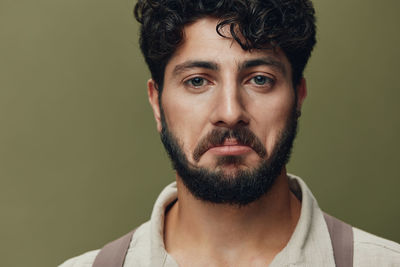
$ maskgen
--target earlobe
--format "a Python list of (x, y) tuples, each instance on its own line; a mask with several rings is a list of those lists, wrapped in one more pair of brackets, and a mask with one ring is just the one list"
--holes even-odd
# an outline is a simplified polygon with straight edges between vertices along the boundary
[(302, 105), (307, 95), (307, 92), (306, 81), (303, 77), (297, 86), (297, 111), (300, 111), (302, 107)]
[(161, 132), (162, 128), (160, 111), (159, 100), (159, 92), (156, 85), (155, 81), (153, 79), (149, 79), (147, 83), (148, 98), (153, 111), (153, 114), (156, 121), (157, 127), (158, 132)]

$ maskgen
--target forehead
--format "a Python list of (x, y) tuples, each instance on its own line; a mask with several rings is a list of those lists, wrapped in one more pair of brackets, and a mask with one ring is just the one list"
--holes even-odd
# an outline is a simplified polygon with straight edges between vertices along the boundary
[(208, 17), (200, 19), (193, 23), (184, 27), (182, 42), (173, 55), (166, 66), (165, 75), (172, 74), (177, 66), (183, 65), (187, 63), (199, 61), (204, 62), (212, 62), (215, 67), (214, 69), (218, 70), (227, 67), (239, 69), (247, 62), (261, 59), (273, 66), (278, 67), (283, 74), (291, 76), (291, 71), (290, 64), (282, 50), (278, 48), (274, 49), (269, 48), (247, 51), (241, 48), (239, 44), (232, 38), (230, 38), (229, 26), (221, 29), (221, 33), (226, 37), (219, 35), (216, 30), (218, 19)]

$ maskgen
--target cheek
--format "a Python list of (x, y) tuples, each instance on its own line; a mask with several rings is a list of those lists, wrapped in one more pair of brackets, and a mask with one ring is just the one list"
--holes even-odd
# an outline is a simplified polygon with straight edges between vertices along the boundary
[(290, 112), (288, 112), (283, 115), (279, 116), (276, 117), (276, 120), (271, 121), (271, 127), (269, 127), (270, 131), (269, 129), (267, 136), (266, 137), (267, 154), (268, 153), (272, 152), (286, 127), (287, 122), (290, 115)]
[(265, 146), (267, 151), (268, 156), (274, 148), (278, 140), (285, 128), (288, 120), (291, 115), (293, 109), (294, 101), (294, 94), (287, 93), (284, 97), (272, 97), (264, 100), (258, 109), (256, 123), (260, 127), (256, 126), (260, 132), (260, 137)]
[(202, 131), (205, 127), (206, 117), (205, 110), (199, 105), (189, 99), (180, 96), (172, 92), (162, 96), (162, 104), (167, 125), (169, 129), (179, 141), (182, 146), (185, 153), (187, 155), (191, 158), (191, 154), (201, 137)]

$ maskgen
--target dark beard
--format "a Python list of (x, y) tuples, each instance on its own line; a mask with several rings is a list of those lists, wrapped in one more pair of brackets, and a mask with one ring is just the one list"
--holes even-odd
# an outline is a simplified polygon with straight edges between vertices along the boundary
[[(170, 132), (167, 126), (161, 104), (161, 118), (162, 124), (161, 139), (176, 171), (189, 191), (198, 199), (213, 203), (222, 203), (241, 206), (246, 205), (258, 199), (268, 192), (281, 172), (284, 165), (288, 162), (297, 130), (297, 115), (295, 107), (289, 116), (284, 129), (279, 136), (272, 152), (267, 160), (263, 159), (257, 166), (249, 170), (238, 169), (234, 174), (226, 174), (221, 170), (210, 170), (206, 168), (195, 166), (188, 161), (177, 138)], [(261, 143), (255, 135), (247, 128), (239, 128), (237, 129), (225, 129), (208, 134), (206, 140), (216, 143), (221, 143), (228, 137), (235, 137), (240, 143), (248, 145), (254, 149), (262, 159), (266, 152), (261, 149), (259, 145)], [(239, 165), (242, 161), (241, 156), (226, 156), (217, 158), (217, 166), (228, 164), (232, 164)], [(202, 147), (201, 141), (193, 156), (195, 160), (201, 156), (198, 154)]]

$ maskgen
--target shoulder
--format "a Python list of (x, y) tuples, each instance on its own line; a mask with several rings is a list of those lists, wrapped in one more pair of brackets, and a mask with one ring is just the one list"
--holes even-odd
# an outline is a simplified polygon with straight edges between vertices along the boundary
[[(96, 250), (90, 251), (75, 257), (69, 259), (57, 267), (92, 267), (94, 261), (97, 255), (100, 251), (100, 249)], [(130, 244), (129, 247), (127, 258), (135, 251), (138, 250), (138, 246), (140, 248), (137, 243), (138, 243), (138, 239), (148, 240), (147, 235), (148, 230), (149, 232), (149, 222), (146, 222), (141, 225), (137, 228), (136, 229)]]
[(79, 256), (69, 259), (60, 265), (58, 266), (61, 267), (91, 267), (93, 263), (95, 258), (100, 250), (93, 250), (95, 251), (90, 251), (83, 254)]
[(354, 235), (354, 266), (400, 266), (400, 244), (374, 235), (353, 227)]

